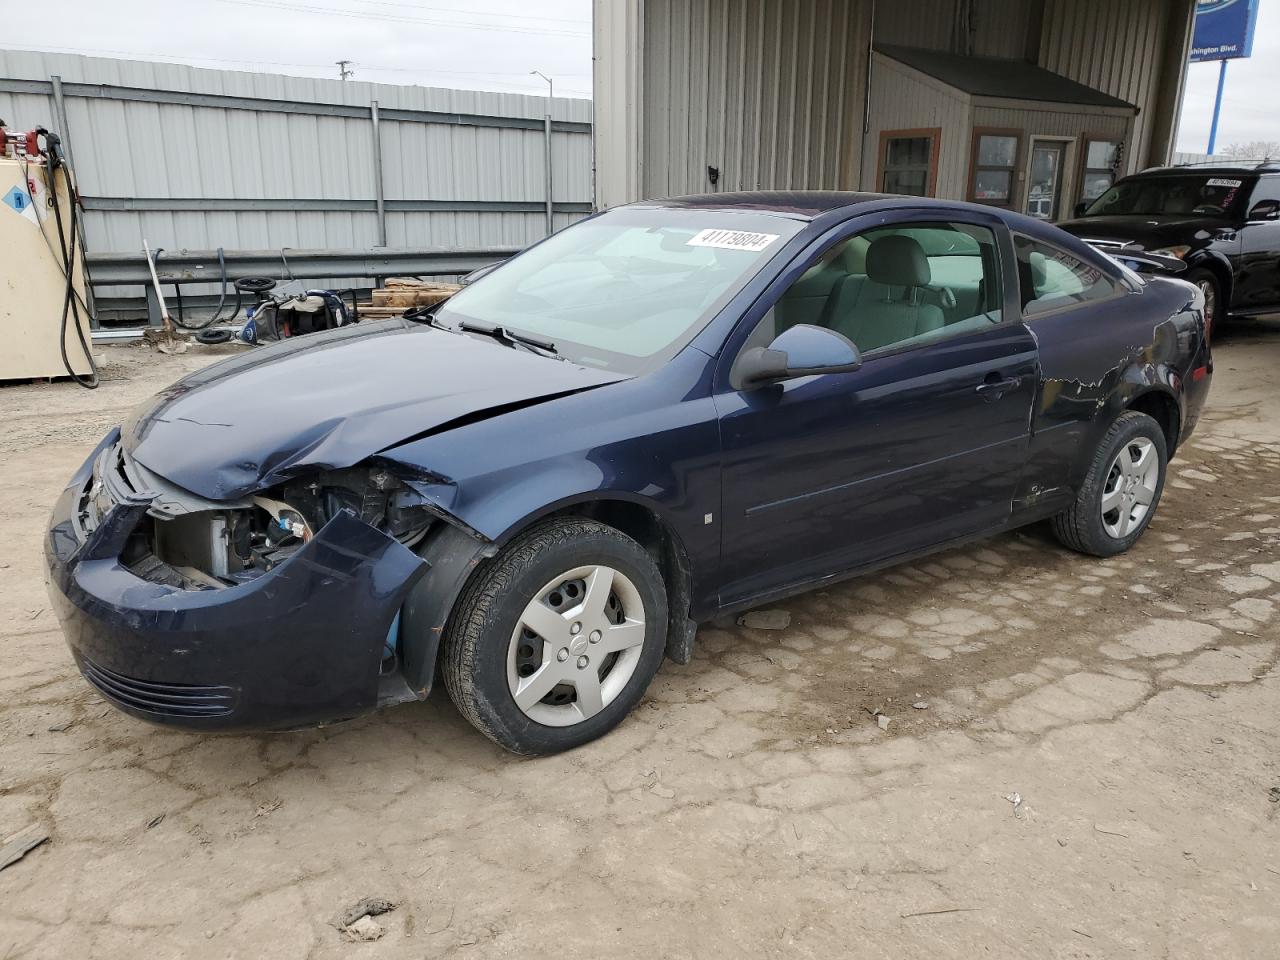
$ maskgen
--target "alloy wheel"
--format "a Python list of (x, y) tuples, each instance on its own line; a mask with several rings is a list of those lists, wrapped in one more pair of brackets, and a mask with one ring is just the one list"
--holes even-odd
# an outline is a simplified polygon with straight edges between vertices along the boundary
[(646, 634), (645, 609), (638, 590), (625, 574), (607, 566), (592, 565), (572, 569), (544, 585), (525, 607), (512, 634), (507, 657), (508, 686), (515, 703), (528, 718), (547, 726), (568, 726), (592, 718), (620, 695), (637, 668)]
[(1116, 539), (1123, 539), (1143, 523), (1155, 499), (1159, 477), (1159, 458), (1153, 442), (1145, 437), (1135, 437), (1124, 445), (1109, 468), (1101, 500), (1102, 523), (1107, 534)]

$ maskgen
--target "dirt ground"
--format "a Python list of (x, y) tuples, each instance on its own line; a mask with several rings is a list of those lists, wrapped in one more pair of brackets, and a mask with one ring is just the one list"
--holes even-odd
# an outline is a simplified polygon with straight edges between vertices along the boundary
[[(326, 730), (259, 736), (197, 736), (153, 728), (110, 709), (76, 673), (46, 601), (39, 544), (55, 493), (103, 432), (145, 395), (217, 354), (158, 357), (141, 348), (109, 348), (105, 385), (94, 394), (63, 384), (0, 388), (0, 840), (34, 821), (52, 836), (0, 875), (0, 958), (596, 957), (1277, 958), (1280, 946), (1280, 320), (1222, 335), (1210, 407), (1196, 437), (1174, 462), (1164, 500), (1148, 534), (1129, 555), (1103, 562), (1066, 553), (1035, 528), (793, 600), (787, 630), (703, 629), (691, 666), (665, 665), (641, 708), (610, 737), (564, 756), (524, 761), (501, 752), (463, 722), (443, 694)], [(348, 944), (328, 921), (366, 895), (396, 901), (378, 941)]]

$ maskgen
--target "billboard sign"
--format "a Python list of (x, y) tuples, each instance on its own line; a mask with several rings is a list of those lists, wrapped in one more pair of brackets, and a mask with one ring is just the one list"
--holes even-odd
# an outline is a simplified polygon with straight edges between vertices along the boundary
[(1190, 62), (1213, 61), (1251, 57), (1259, 0), (1197, 0)]

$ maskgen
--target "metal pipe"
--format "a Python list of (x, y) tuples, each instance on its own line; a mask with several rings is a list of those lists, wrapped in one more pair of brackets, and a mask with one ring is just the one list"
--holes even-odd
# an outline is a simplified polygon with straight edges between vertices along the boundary
[[(62, 79), (60, 75), (50, 75), (50, 82), (60, 140), (67, 164), (73, 173), (76, 169), (72, 144), (72, 139), (66, 111)], [(85, 306), (88, 311), (91, 329), (97, 329), (99, 325), (92, 287), (86, 284), (85, 291)], [(83, 217), (78, 216), (74, 219), (78, 246), (82, 256), (87, 253)], [(68, 202), (72, 204), (80, 202), (74, 177), (67, 177), (66, 181), (68, 188)]]
[(553, 188), (552, 147), (552, 117), (548, 113), (545, 118), (544, 138), (545, 168), (545, 203), (546, 235), (551, 235), (554, 231), (553, 215), (554, 211)]
[[(875, 42), (876, 0), (870, 0), (870, 26), (868, 32), (866, 51), (867, 60), (865, 78), (862, 132), (859, 139), (858, 160), (858, 174), (854, 189), (864, 189), (863, 179), (865, 170), (865, 154), (868, 134), (871, 126), (871, 119), (874, 43)], [(873, 184), (872, 190), (880, 189), (880, 184)]]
[(551, 235), (554, 231), (553, 171), (552, 164), (552, 114), (554, 94), (554, 84), (552, 78), (537, 70), (532, 70), (529, 75), (536, 75), (548, 83), (547, 109), (544, 118), (544, 160), (545, 178), (544, 195), (545, 203), (546, 235)]
[[(468, 249), (389, 248), (290, 250), (288, 256), (290, 273), (297, 279), (410, 275), (462, 275), (518, 253), (518, 247), (480, 247)], [(216, 284), (220, 278), (220, 270), (216, 250), (167, 252), (156, 268), (162, 283)], [(90, 283), (101, 286), (123, 286), (151, 283), (151, 272), (145, 256), (140, 253), (104, 253), (89, 255)], [(275, 276), (282, 270), (281, 250), (227, 250), (223, 256), (229, 280), (253, 276)]]
[(1208, 143), (1207, 155), (1213, 156), (1215, 149), (1223, 96), (1228, 60), (1223, 58), (1220, 63), (1220, 69)]
[(157, 300), (162, 321), (167, 327), (171, 321), (152, 255), (149, 246), (148, 241), (144, 238), (144, 255)]
[(51, 75), (50, 80), (52, 95), (54, 102), (55, 114), (62, 146), (68, 162), (74, 170), (75, 163), (71, 137), (65, 107), (65, 102), (61, 75)]
[(377, 246), (383, 247), (387, 246), (387, 236), (384, 185), (383, 178), (379, 106), (377, 100), (372, 100), (370, 106), (370, 114), (372, 125), (376, 212), (378, 229), (378, 241)]

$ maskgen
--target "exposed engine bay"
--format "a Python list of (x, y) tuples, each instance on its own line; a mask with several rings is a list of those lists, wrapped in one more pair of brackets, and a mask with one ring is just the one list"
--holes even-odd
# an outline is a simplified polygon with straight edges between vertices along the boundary
[(366, 523), (411, 548), (422, 540), (435, 521), (416, 494), (382, 469), (348, 468), (285, 484), (270, 491), (271, 496), (254, 496), (247, 507), (217, 511), (201, 511), (141, 524), (126, 547), (124, 562), (146, 579), (164, 579), (174, 586), (178, 584), (163, 574), (166, 567), (188, 586), (219, 588), (253, 580), (285, 562), (339, 512), (346, 508)]
[(253, 497), (250, 506), (222, 511), (203, 511), (141, 524), (125, 549), (123, 561), (144, 579), (197, 588), (223, 588), (256, 579), (285, 562), (341, 510), (348, 509), (366, 523), (411, 548), (425, 537), (435, 519), (424, 507), (419, 496), (384, 471), (353, 467), (278, 486), (269, 497)]
[(154, 495), (148, 510), (129, 537), (121, 554), (121, 563), (141, 578), (185, 589), (219, 589), (255, 580), (288, 560), (344, 509), (410, 549), (424, 539), (438, 518), (419, 493), (384, 468), (375, 465), (316, 471), (305, 477), (284, 482), (262, 494), (224, 502), (210, 501), (175, 487), (137, 463), (116, 444), (103, 450), (80, 500), (79, 524), (85, 533), (91, 532), (113, 504), (140, 495)]

